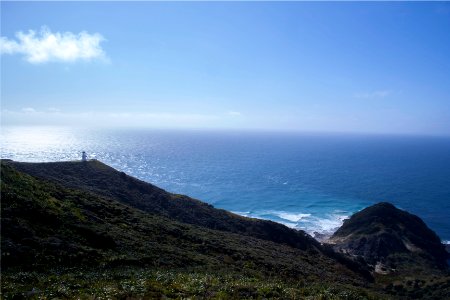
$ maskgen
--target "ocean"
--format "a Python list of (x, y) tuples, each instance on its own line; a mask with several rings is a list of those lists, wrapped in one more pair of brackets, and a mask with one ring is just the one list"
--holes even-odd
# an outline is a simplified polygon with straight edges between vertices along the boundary
[(81, 158), (81, 151), (86, 151), (88, 155), (140, 179), (156, 185), (174, 193), (185, 194), (241, 215), (272, 220), (293, 228), (302, 229), (311, 234), (331, 234), (351, 214), (379, 201), (387, 201), (420, 217), (446, 242), (450, 241), (450, 137), (344, 134), (218, 131), (196, 131), (117, 129), (79, 129), (55, 127), (1, 127), (1, 158), (32, 162), (73, 160)]

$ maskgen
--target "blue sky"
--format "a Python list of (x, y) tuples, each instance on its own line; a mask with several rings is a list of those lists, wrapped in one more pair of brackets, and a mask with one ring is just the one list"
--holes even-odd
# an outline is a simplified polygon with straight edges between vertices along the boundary
[[(2, 125), (51, 125), (120, 126), (169, 128), (243, 129), (391, 133), (450, 135), (450, 3), (440, 2), (425, 3), (351, 2), (334, 3), (288, 2), (191, 2), (96, 2), (1, 2), (2, 61), (1, 66)], [(60, 40), (37, 53), (45, 34)], [(34, 44), (26, 48), (17, 33), (30, 38), (29, 30), (35, 30)], [(70, 52), (67, 45), (85, 48)]]

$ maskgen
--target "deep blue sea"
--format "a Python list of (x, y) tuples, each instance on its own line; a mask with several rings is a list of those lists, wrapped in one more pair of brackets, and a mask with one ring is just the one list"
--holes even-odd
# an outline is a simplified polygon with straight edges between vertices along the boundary
[(82, 150), (87, 151), (88, 155), (140, 179), (157, 185), (171, 192), (185, 194), (245, 216), (268, 219), (310, 232), (330, 233), (337, 228), (347, 216), (367, 206), (380, 201), (388, 201), (403, 209), (418, 215), (445, 241), (450, 241), (450, 137), (438, 137), (289, 133), (205, 131), (136, 130), (128, 129), (114, 130), (76, 129), (49, 127), (3, 127), (1, 131), (1, 157), (22, 161), (58, 161), (80, 159)]

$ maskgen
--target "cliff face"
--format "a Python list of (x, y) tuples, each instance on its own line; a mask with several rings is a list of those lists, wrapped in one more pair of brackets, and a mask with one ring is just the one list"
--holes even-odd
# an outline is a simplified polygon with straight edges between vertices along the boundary
[(356, 257), (362, 257), (377, 273), (384, 274), (395, 272), (406, 272), (414, 270), (444, 270), (448, 267), (446, 262), (448, 255), (438, 236), (430, 229), (426, 225), (420, 218), (405, 211), (398, 209), (389, 203), (382, 202), (367, 208), (355, 214), (349, 219), (334, 233), (329, 242), (333, 244), (334, 250)]

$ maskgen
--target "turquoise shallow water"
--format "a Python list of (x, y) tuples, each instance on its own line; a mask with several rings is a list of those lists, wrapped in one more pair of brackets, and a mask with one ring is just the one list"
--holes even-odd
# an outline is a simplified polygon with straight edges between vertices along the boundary
[(84, 149), (89, 155), (141, 179), (152, 183), (172, 192), (190, 195), (219, 207), (247, 216), (269, 219), (310, 232), (331, 233), (349, 215), (371, 204), (381, 201), (388, 201), (421, 217), (443, 240), (450, 241), (450, 138), (432, 137), (319, 134), (269, 133), (209, 131), (101, 130), (88, 130), (48, 127), (3, 127), (1, 134), (1, 157), (22, 161), (54, 161), (79, 159)]

